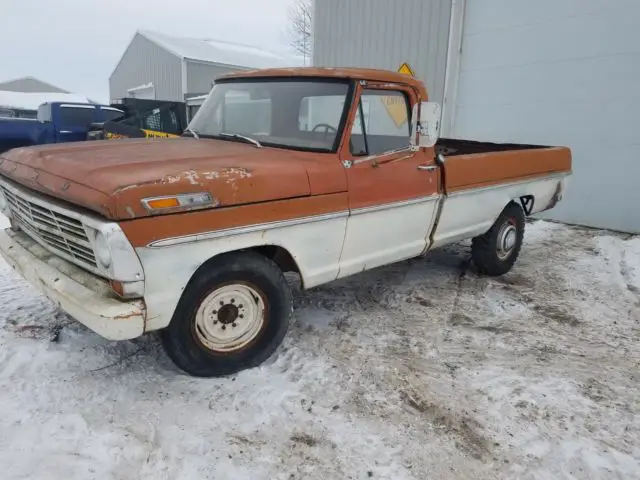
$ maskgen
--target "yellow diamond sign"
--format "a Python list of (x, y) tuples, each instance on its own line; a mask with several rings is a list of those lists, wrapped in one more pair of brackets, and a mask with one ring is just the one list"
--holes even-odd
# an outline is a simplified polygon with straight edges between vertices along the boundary
[(414, 76), (414, 74), (412, 70), (408, 64), (407, 63), (403, 63), (398, 70), (399, 73), (402, 73), (407, 75)]
[[(381, 100), (385, 106), (388, 113), (398, 128), (399, 128), (407, 121), (408, 117), (407, 105), (404, 96), (395, 94), (397, 95), (380, 96)], [(399, 73), (405, 74), (413, 76), (414, 74), (410, 67), (407, 63), (403, 63), (398, 70)]]

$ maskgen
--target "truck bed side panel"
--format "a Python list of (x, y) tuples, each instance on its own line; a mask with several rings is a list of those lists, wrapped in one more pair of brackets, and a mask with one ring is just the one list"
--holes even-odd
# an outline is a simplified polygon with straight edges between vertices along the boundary
[(527, 150), (474, 154), (446, 157), (444, 165), (446, 194), (439, 222), (433, 236), (432, 248), (480, 235), (487, 231), (507, 204), (512, 201), (521, 204), (520, 198), (531, 195), (534, 199), (531, 214), (536, 213), (553, 207), (565, 189), (571, 169), (571, 158), (569, 150), (565, 148), (547, 148), (549, 149)]
[(526, 181), (500, 184), (483, 188), (461, 190), (445, 197), (439, 222), (433, 237), (431, 248), (434, 248), (484, 234), (492, 225), (500, 213), (509, 202), (514, 201), (520, 203), (519, 199), (523, 196), (530, 195), (534, 197), (533, 213), (537, 213), (553, 206), (558, 199), (557, 194), (565, 190), (569, 175), (562, 173), (538, 177)]
[(556, 173), (569, 173), (571, 169), (571, 158), (570, 149), (563, 147), (471, 154), (446, 157), (445, 170), (445, 188), (447, 193), (505, 183), (525, 180)]

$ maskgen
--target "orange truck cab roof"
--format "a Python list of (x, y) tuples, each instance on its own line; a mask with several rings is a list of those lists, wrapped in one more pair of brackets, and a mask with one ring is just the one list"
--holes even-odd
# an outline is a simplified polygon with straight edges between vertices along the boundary
[(218, 77), (218, 80), (240, 79), (263, 78), (271, 77), (276, 78), (296, 77), (325, 78), (339, 78), (359, 81), (360, 80), (371, 82), (392, 83), (396, 83), (408, 85), (417, 90), (420, 94), (423, 101), (429, 100), (426, 88), (422, 81), (414, 77), (402, 73), (386, 70), (363, 68), (343, 68), (321, 67), (296, 67), (294, 68), (276, 68), (244, 71), (231, 73)]

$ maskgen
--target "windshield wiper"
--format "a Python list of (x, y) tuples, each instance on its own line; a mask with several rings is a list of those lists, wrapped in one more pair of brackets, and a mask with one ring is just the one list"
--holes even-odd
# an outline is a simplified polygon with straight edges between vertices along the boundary
[(198, 139), (200, 138), (198, 134), (194, 131), (191, 129), (187, 127), (184, 131), (184, 132), (189, 133), (196, 139)]
[(260, 142), (250, 137), (234, 133), (227, 133), (223, 132), (218, 135), (222, 136), (240, 139), (245, 141), (254, 145), (258, 148), (262, 148), (262, 146)]

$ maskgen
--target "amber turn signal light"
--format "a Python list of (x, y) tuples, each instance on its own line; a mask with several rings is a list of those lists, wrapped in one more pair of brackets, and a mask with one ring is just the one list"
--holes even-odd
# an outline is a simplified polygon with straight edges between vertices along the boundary
[(220, 204), (207, 192), (201, 192), (197, 193), (190, 193), (158, 197), (146, 198), (141, 201), (144, 207), (151, 212), (155, 212), (171, 210), (185, 210), (203, 208), (214, 206)]
[(160, 198), (149, 200), (147, 203), (148, 208), (153, 209), (157, 209), (176, 208), (180, 206), (179, 200), (175, 197), (169, 197), (167, 198)]
[(124, 287), (122, 283), (118, 281), (112, 280), (111, 281), (111, 287), (116, 294), (121, 297), (124, 297), (125, 295), (124, 291)]

